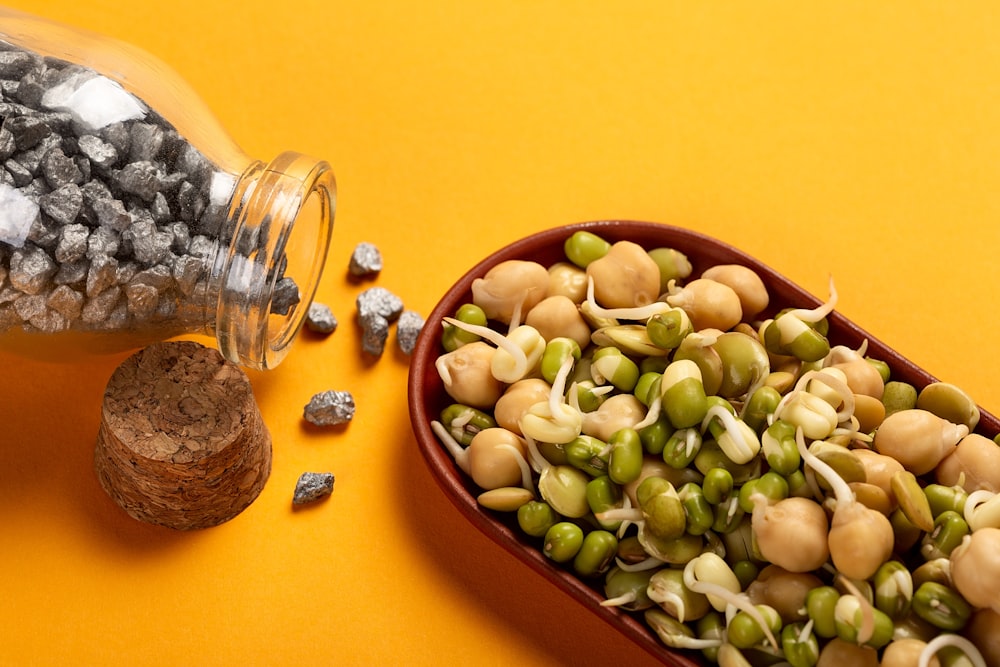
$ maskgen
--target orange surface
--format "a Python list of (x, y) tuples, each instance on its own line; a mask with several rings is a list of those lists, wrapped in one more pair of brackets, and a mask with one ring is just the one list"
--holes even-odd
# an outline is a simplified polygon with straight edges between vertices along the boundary
[[(536, 230), (576, 221), (612, 217), (656, 220), (701, 230), (762, 258), (814, 293), (824, 295), (829, 274), (835, 275), (845, 314), (935, 374), (965, 387), (987, 410), (1000, 406), (995, 357), (1000, 197), (1000, 20), (995, 3), (865, 2), (491, 2), (271, 2), (11, 0), (10, 5), (123, 38), (165, 59), (193, 85), (249, 154), (265, 160), (288, 148), (324, 157), (336, 167), (340, 196), (332, 254), (318, 298), (332, 305), (342, 324), (330, 339), (303, 338), (279, 369), (251, 377), (275, 445), (273, 473), (252, 507), (223, 526), (191, 534), (141, 524), (125, 515), (98, 487), (91, 461), (103, 387), (123, 355), (60, 366), (0, 355), (0, 541), (0, 665), (597, 664), (648, 664), (644, 654), (467, 525), (440, 492), (416, 450), (405, 412), (406, 359), (391, 352), (374, 364), (363, 363), (352, 318), (356, 286), (345, 280), (348, 255), (360, 240), (380, 245), (387, 265), (378, 282), (426, 314), (449, 283), (490, 250)], [(350, 389), (358, 402), (357, 419), (339, 432), (304, 428), (300, 411), (313, 392)], [(331, 470), (338, 476), (332, 499), (302, 512), (289, 508), (294, 481), (305, 470)]]

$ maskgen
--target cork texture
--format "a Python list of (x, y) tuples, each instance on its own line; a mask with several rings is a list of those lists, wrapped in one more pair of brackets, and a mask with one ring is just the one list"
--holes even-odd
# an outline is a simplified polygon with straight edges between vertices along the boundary
[(120, 507), (137, 520), (181, 530), (193, 530), (214, 526), (231, 519), (251, 504), (263, 489), (271, 470), (271, 437), (261, 417), (247, 375), (237, 366), (224, 360), (217, 351), (194, 342), (176, 341), (153, 344), (130, 357), (115, 370), (105, 391), (95, 453), (95, 469), (102, 487)]

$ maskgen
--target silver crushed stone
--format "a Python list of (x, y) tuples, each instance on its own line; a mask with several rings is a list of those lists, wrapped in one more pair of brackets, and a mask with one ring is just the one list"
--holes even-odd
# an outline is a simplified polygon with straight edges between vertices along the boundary
[(362, 332), (362, 348), (364, 352), (376, 356), (381, 356), (384, 350), (389, 334), (389, 320), (376, 313), (367, 313), (360, 317), (359, 321)]
[(344, 424), (349, 422), (353, 419), (355, 412), (355, 404), (353, 396), (349, 391), (328, 390), (314, 395), (304, 409), (303, 416), (305, 420), (319, 426), (331, 426)]
[(373, 243), (363, 242), (356, 246), (351, 256), (349, 263), (349, 272), (352, 276), (359, 277), (371, 277), (376, 275), (383, 269), (383, 261), (382, 256), (379, 250)]
[(359, 321), (367, 315), (372, 314), (378, 315), (389, 321), (393, 321), (398, 318), (404, 307), (402, 300), (387, 289), (380, 287), (372, 287), (360, 293), (356, 299), (356, 304)]
[(292, 501), (294, 505), (301, 505), (316, 501), (331, 494), (333, 490), (335, 479), (333, 473), (327, 472), (322, 473), (308, 472), (304, 472), (298, 479), (294, 492)]
[(425, 323), (424, 318), (416, 312), (411, 310), (404, 310), (398, 319), (396, 335), (398, 347), (404, 354), (408, 355), (412, 354), (419, 335)]
[(310, 304), (305, 322), (306, 328), (314, 332), (325, 334), (330, 334), (334, 332), (338, 325), (338, 321), (328, 305), (318, 302), (314, 302)]

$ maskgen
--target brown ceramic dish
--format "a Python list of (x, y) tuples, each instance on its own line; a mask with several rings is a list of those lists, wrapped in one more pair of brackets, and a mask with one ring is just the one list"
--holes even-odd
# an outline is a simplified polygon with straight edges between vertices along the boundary
[[(538, 548), (537, 541), (522, 534), (513, 516), (481, 509), (475, 500), (480, 491), (459, 468), (431, 431), (430, 424), (451, 401), (444, 390), (433, 363), (440, 354), (441, 319), (454, 313), (458, 306), (471, 300), (471, 283), (495, 265), (508, 259), (530, 259), (547, 266), (564, 259), (563, 242), (578, 230), (590, 231), (610, 241), (629, 240), (648, 248), (672, 247), (686, 254), (693, 264), (693, 278), (710, 266), (725, 263), (742, 264), (756, 271), (768, 287), (771, 299), (770, 314), (784, 306), (814, 308), (821, 301), (769, 267), (735, 248), (705, 235), (668, 225), (633, 221), (598, 221), (545, 230), (504, 247), (469, 270), (444, 296), (429, 316), (412, 355), (408, 385), (410, 419), (417, 442), (433, 474), (448, 497), (473, 525), (528, 566), (543, 576), (665, 664), (674, 667), (691, 667), (702, 663), (697, 652), (674, 651), (664, 646), (638, 615), (600, 606), (603, 595), (598, 585), (580, 580), (570, 571), (548, 560)], [(841, 344), (856, 348), (867, 339), (869, 355), (888, 362), (894, 379), (906, 381), (919, 388), (933, 381), (933, 377), (834, 311), (829, 318), (831, 344)], [(998, 431), (998, 420), (983, 410), (978, 429), (990, 438)]]

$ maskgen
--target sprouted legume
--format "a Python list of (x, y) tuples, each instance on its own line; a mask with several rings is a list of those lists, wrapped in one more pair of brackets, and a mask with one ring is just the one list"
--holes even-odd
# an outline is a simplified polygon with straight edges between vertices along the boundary
[(977, 640), (1000, 610), (1000, 479), (990, 462), (1000, 462), (1000, 446), (976, 430), (980, 411), (964, 391), (940, 382), (919, 389), (892, 377), (887, 363), (827, 340), (828, 318), (839, 300), (831, 277), (829, 300), (815, 308), (771, 303), (762, 279), (746, 266), (716, 265), (695, 276), (684, 253), (578, 232), (565, 241), (565, 259), (547, 267), (529, 260), (506, 261), (475, 282), (472, 300), (444, 321), (443, 349), (436, 365), (452, 403), (431, 426), (460, 468), (477, 482), (484, 511), (516, 513), (516, 523), (558, 567), (570, 569), (606, 593), (604, 604), (638, 613), (666, 646), (701, 653), (708, 661), (732, 665), (779, 661), (798, 667), (832, 664), (876, 664), (880, 657), (935, 665), (939, 651), (959, 652), (974, 666), (997, 660), (996, 647)]

